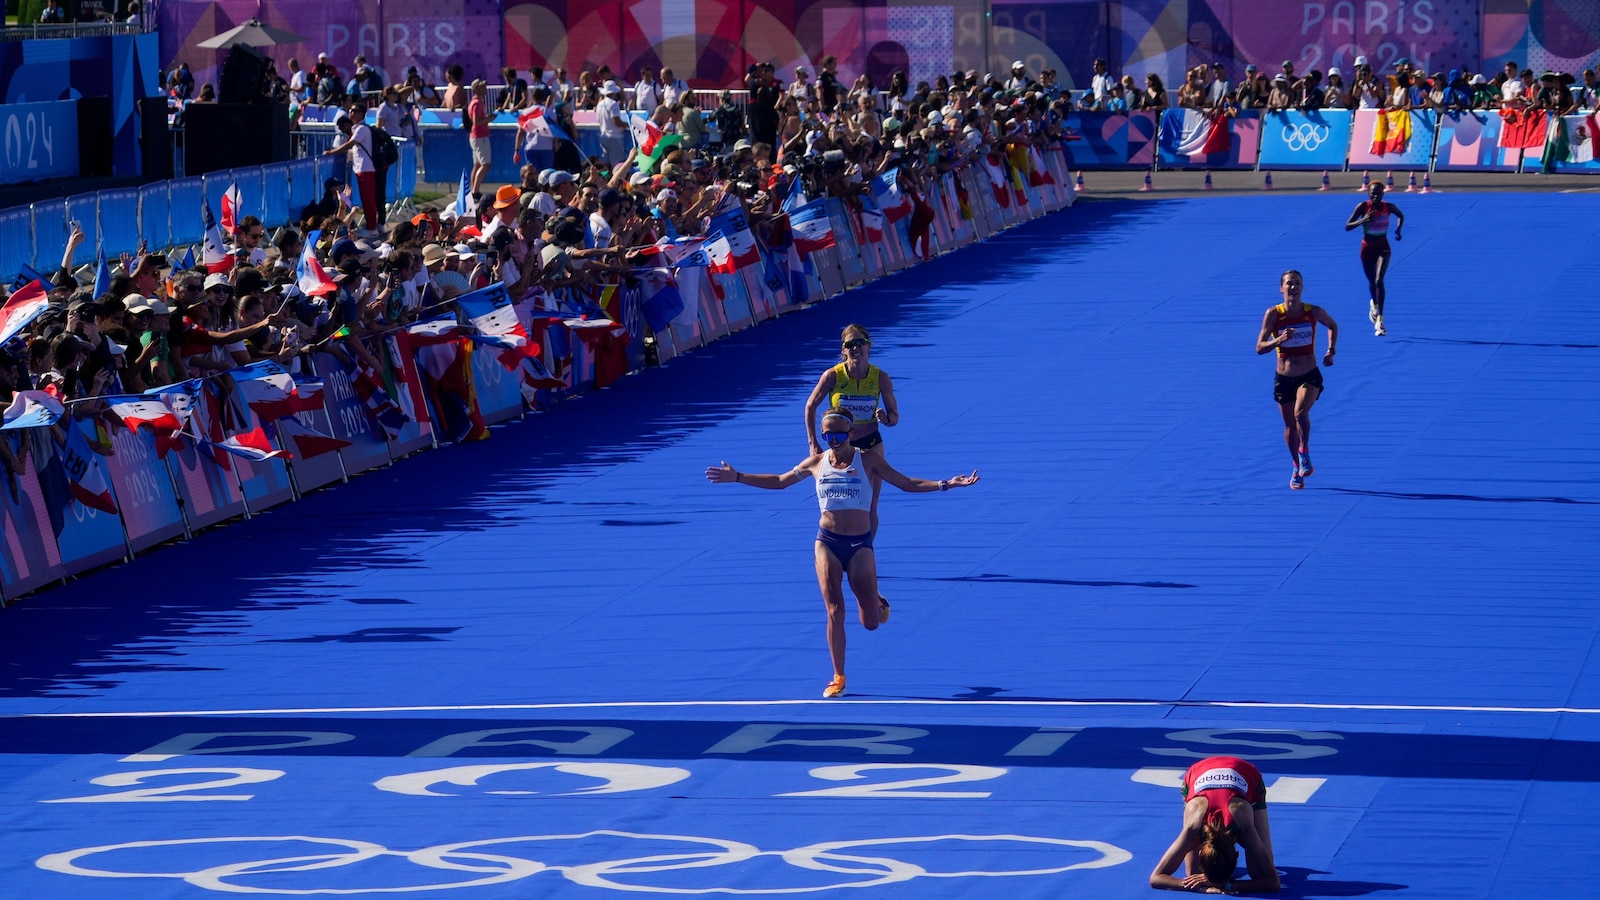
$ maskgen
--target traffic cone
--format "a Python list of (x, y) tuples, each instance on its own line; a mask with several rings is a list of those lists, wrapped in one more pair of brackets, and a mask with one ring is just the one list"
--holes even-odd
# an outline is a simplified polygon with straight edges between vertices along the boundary
[(1369, 191), (1371, 182), (1370, 171), (1364, 171), (1361, 185), (1359, 189), (1361, 192), (1365, 193)]
[(1140, 189), (1140, 192), (1148, 192), (1152, 190), (1152, 181), (1151, 170), (1147, 170), (1143, 181), (1143, 185)]
[(1417, 191), (1417, 183), (1415, 174), (1413, 171), (1409, 176), (1406, 191), (1409, 193)]
[(1387, 174), (1385, 181), (1385, 185), (1387, 189), (1392, 189), (1394, 185), (1393, 173), (1391, 169)]
[(1322, 174), (1321, 185), (1318, 191), (1326, 191), (1330, 190), (1330, 180), (1328, 171), (1324, 170)]
[(1420, 193), (1423, 194), (1428, 194), (1432, 193), (1431, 184), (1431, 174), (1425, 173), (1422, 187)]
[(1076, 191), (1083, 192), (1085, 189), (1083, 174), (1081, 170), (1078, 171), (1075, 184)]
[(1266, 171), (1262, 190), (1273, 190), (1273, 186), (1272, 177), (1270, 171)]
[(1210, 170), (1206, 170), (1203, 186), (1203, 190), (1209, 191), (1213, 189), (1212, 174)]

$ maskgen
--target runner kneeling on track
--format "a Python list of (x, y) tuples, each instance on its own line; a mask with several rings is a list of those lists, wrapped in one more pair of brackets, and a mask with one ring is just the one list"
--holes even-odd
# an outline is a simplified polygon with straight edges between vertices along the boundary
[(852, 417), (848, 411), (836, 406), (823, 415), (820, 436), (827, 449), (809, 456), (790, 471), (780, 474), (745, 474), (724, 463), (706, 469), (706, 478), (715, 483), (739, 483), (775, 491), (789, 487), (809, 476), (814, 477), (821, 514), (815, 545), (815, 567), (827, 612), (827, 636), (834, 674), (823, 695), (826, 699), (842, 696), (845, 691), (845, 614), (842, 582), (847, 576), (857, 600), (863, 626), (870, 631), (888, 618), (888, 606), (879, 598), (871, 513), (873, 488), (881, 479), (906, 492), (932, 492), (973, 485), (980, 479), (977, 472), (940, 481), (907, 477), (894, 469), (878, 453), (859, 453), (850, 443)]
[[(1149, 876), (1151, 887), (1212, 893), (1277, 892), (1281, 886), (1274, 860), (1267, 810), (1265, 785), (1259, 770), (1249, 762), (1233, 757), (1211, 757), (1195, 763), (1184, 774), (1181, 786), (1184, 799), (1183, 829)], [(1249, 879), (1236, 882), (1233, 877), (1238, 861), (1238, 847), (1245, 849)], [(1174, 875), (1181, 863), (1185, 865), (1187, 877), (1180, 879)]]

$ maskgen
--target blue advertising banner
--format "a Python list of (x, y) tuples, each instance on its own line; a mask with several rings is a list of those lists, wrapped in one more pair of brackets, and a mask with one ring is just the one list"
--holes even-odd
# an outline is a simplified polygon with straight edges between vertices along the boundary
[(0, 154), (0, 184), (7, 184), (77, 176), (79, 172), (77, 102), (70, 100), (0, 105), (0, 137), (3, 141), (3, 150)]
[(245, 514), (244, 498), (230, 464), (226, 469), (215, 457), (213, 451), (202, 448), (192, 439), (185, 438), (181, 449), (170, 451), (166, 460), (180, 493), (186, 518), (193, 531)]
[(1445, 112), (1438, 121), (1439, 130), (1434, 166), (1436, 170), (1470, 171), (1515, 171), (1521, 159), (1521, 149), (1508, 149), (1498, 146), (1504, 122), (1496, 110)]
[(1262, 116), (1259, 159), (1261, 168), (1288, 169), (1343, 170), (1350, 143), (1354, 114), (1348, 110), (1323, 110), (1297, 111), (1267, 112)]
[(157, 455), (155, 435), (148, 427), (136, 432), (119, 425), (111, 430), (112, 455), (107, 458), (127, 538), (136, 553), (184, 535), (184, 520), (167, 466)]
[(491, 425), (517, 418), (522, 414), (523, 406), (518, 374), (508, 370), (498, 361), (502, 350), (494, 347), (474, 345), (471, 362), (475, 397), (484, 422)]
[(356, 473), (390, 463), (388, 446), (383, 434), (378, 430), (364, 401), (354, 390), (351, 370), (330, 353), (317, 353), (312, 356), (315, 371), (324, 381), (325, 410), (333, 430), (332, 435), (352, 445), (338, 451), (347, 473)]
[(0, 543), (0, 596), (11, 598), (60, 578), (62, 574), (59, 554), (49, 513), (45, 507), (37, 473), (38, 459), (47, 454), (49, 439), (41, 427), (10, 431), (0, 438), (4, 445), (0, 452), (9, 455), (5, 465), (0, 466)]
[(1154, 163), (1157, 134), (1157, 122), (1154, 113), (1138, 112), (1129, 114), (1086, 112), (1071, 112), (1064, 118), (1063, 125), (1067, 138), (1064, 145), (1072, 168), (1120, 168), (1149, 166)]
[[(112, 485), (108, 456), (100, 452), (104, 447), (98, 423), (94, 420), (61, 420), (59, 427), (75, 429), (78, 437), (65, 446), (50, 440), (52, 459), (40, 466), (40, 481), (47, 505), (54, 508), (60, 523), (57, 540), (63, 574), (73, 574), (124, 558), (127, 550), (121, 519), (116, 513), (88, 506), (75, 497), (71, 485), (73, 480), (95, 485)], [(53, 428), (40, 431), (54, 432)]]
[(344, 472), (339, 452), (325, 452), (309, 455), (296, 444), (291, 434), (301, 430), (294, 426), (299, 425), (319, 435), (334, 436), (334, 431), (326, 409), (301, 410), (292, 417), (296, 422), (287, 425), (281, 420), (277, 423), (279, 446), (293, 453), (288, 465), (293, 474), (296, 486), (302, 494), (314, 489), (344, 479)]

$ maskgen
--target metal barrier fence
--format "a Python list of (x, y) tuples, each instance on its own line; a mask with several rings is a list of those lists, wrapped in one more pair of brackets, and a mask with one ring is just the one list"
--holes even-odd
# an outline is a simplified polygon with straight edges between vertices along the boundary
[[(25, 266), (47, 272), (59, 267), (73, 221), (80, 224), (86, 240), (75, 252), (74, 265), (92, 262), (102, 250), (109, 259), (136, 251), (142, 244), (154, 250), (197, 244), (203, 239), (202, 203), (209, 203), (214, 215), (219, 216), (221, 195), (232, 182), (239, 186), (241, 215), (255, 215), (271, 228), (296, 222), (305, 206), (321, 198), (325, 178), (343, 176), (345, 158), (317, 156), (291, 162), (221, 170), (204, 175), (39, 201), (30, 205), (0, 210), (0, 277), (10, 282)], [(415, 195), (417, 184), (417, 148), (415, 142), (397, 139), (402, 159), (388, 171), (387, 195), (391, 204)]]
[[(653, 336), (659, 362), (930, 257), (1071, 204), (1073, 196), (1064, 156), (1052, 147), (1036, 158), (1025, 181), (1012, 174), (1002, 187), (973, 166), (936, 178), (919, 196), (891, 197), (874, 184), (874, 195), (824, 201), (836, 245), (802, 255), (793, 243), (774, 248), (751, 236), (759, 256), (726, 273), (682, 266), (672, 291), (647, 285), (653, 269), (604, 288), (563, 288), (539, 306), (516, 304), (517, 323), (540, 347), (541, 369), (519, 358), (510, 363), (500, 347), (474, 343), (465, 332), (453, 346), (450, 366), (470, 384), (448, 389), (424, 375), (410, 334), (427, 335), (429, 360), (438, 360), (435, 323), (390, 331), (369, 349), (381, 360), (382, 371), (361, 370), (328, 352), (311, 353), (308, 375), (321, 383), (321, 402), (277, 421), (274, 449), (289, 450), (289, 458), (223, 457), (191, 436), (173, 442), (147, 427), (131, 429), (110, 411), (21, 430), (32, 451), (21, 455), (11, 491), (0, 491), (0, 594), (3, 601), (234, 518), (246, 517), (366, 470), (388, 465), (412, 453), (488, 436), (487, 426), (610, 384), (646, 365), (646, 334)], [(249, 433), (266, 442), (258, 412), (241, 401), (241, 381), (282, 375), (274, 363), (260, 363), (192, 383), (208, 400), (188, 405), (195, 432), (217, 440)], [(77, 428), (94, 443), (74, 459), (73, 477), (107, 486), (101, 507), (90, 507), (72, 490), (47, 490), (40, 475), (61, 468), (63, 445), (51, 436), (51, 427)], [(457, 321), (468, 325), (513, 304), (498, 285), (457, 299)], [(932, 212), (932, 226), (920, 253), (911, 241), (912, 206)], [(545, 307), (605, 309), (602, 317), (545, 311)], [(738, 212), (717, 217), (747, 228)], [(677, 302), (668, 306), (651, 304), (665, 293)]]

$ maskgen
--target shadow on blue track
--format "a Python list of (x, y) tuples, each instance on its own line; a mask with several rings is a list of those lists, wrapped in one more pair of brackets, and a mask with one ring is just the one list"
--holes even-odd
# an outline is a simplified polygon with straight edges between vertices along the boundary
[(1409, 885), (1375, 882), (1321, 880), (1311, 880), (1309, 876), (1330, 874), (1322, 871), (1299, 867), (1289, 867), (1281, 865), (1276, 866), (1280, 873), (1282, 891), (1274, 896), (1285, 898), (1301, 898), (1348, 897), (1365, 896), (1382, 892), (1408, 889)]
[[(1044, 218), (820, 304), (723, 339), (603, 391), (494, 430), (494, 440), (425, 453), (260, 515), (205, 532), (189, 543), (168, 548), (15, 603), (0, 642), (0, 697), (81, 697), (117, 685), (119, 674), (211, 671), (202, 667), (157, 662), (164, 643), (200, 631), (210, 636), (227, 635), (230, 615), (285, 610), (331, 601), (260, 599), (277, 593), (288, 595), (309, 577), (380, 567), (404, 570), (410, 553), (390, 548), (390, 535), (484, 530), (499, 524), (493, 499), (514, 483), (522, 492), (538, 494), (542, 469), (631, 460), (726, 420), (731, 412), (779, 392), (799, 409), (805, 396), (791, 385), (815, 377), (824, 362), (836, 356), (839, 329), (857, 321), (873, 329), (939, 321), (967, 300), (941, 300), (931, 292), (992, 287), (999, 273), (1011, 279), (1059, 259), (1122, 225), (1163, 215), (1158, 204), (1095, 203), (1076, 208), (1071, 218)], [(430, 640), (402, 635), (362, 637), (358, 632), (332, 641)], [(616, 519), (603, 524), (634, 527), (674, 523)], [(589, 504), (519, 498), (519, 502), (563, 507)], [(120, 646), (141, 643), (137, 663)], [(1005, 259), (1003, 274), (979, 263)], [(350, 602), (380, 604), (406, 601), (376, 598)], [(378, 523), (390, 523), (390, 531), (373, 532)]]
[(880, 576), (880, 581), (910, 581), (1018, 584), (1033, 584), (1067, 586), (1104, 587), (1174, 588), (1178, 589), (1195, 588), (1195, 584), (1152, 581), (1139, 582), (1096, 580), (1078, 580), (1011, 576), (1000, 574), (985, 573), (975, 576), (933, 577), (919, 576)]
[(1561, 497), (1496, 497), (1462, 494), (1424, 493), (1379, 491), (1332, 487), (1324, 489), (1333, 492), (1356, 495), (1411, 500), (1446, 501), (1460, 501), (1494, 503), (1539, 503), (1577, 505), (1600, 505), (1597, 501), (1583, 500)]

